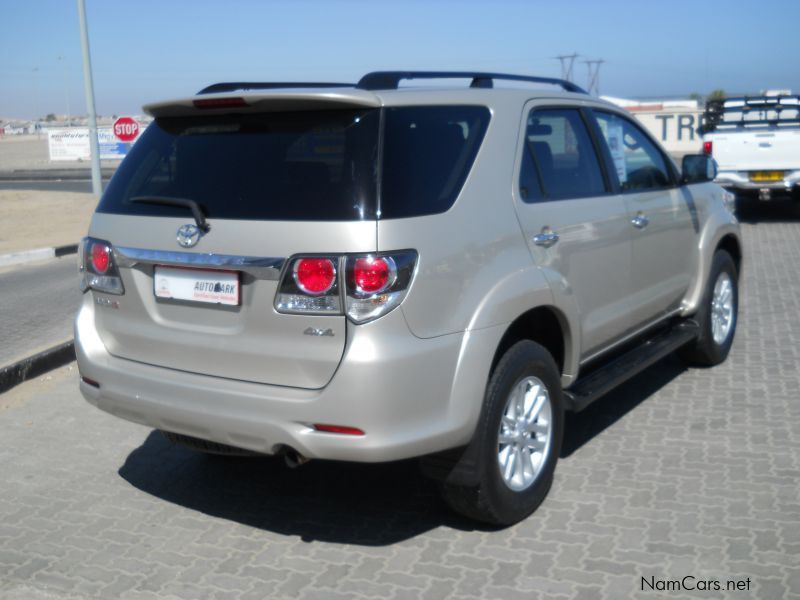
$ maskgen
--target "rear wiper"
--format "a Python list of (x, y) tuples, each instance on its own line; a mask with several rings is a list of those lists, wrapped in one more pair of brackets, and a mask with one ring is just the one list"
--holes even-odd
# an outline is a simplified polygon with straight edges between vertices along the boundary
[(203, 211), (198, 203), (195, 200), (165, 196), (138, 196), (130, 199), (131, 202), (136, 203), (157, 205), (181, 207), (190, 209), (194, 218), (198, 228), (205, 234), (210, 230), (210, 226), (207, 222)]

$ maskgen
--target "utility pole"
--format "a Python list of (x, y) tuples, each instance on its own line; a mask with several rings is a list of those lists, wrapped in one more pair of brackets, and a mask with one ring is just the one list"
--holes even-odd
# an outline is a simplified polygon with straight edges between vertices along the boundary
[(560, 60), (562, 75), (562, 79), (572, 82), (573, 71), (573, 67), (575, 60), (580, 54), (574, 53), (569, 55), (560, 55), (553, 58)]
[(69, 97), (69, 93), (68, 74), (66, 62), (63, 56), (59, 54), (58, 59), (62, 64), (64, 68), (64, 82), (65, 90), (66, 112), (65, 116), (67, 120), (67, 125), (71, 125), (71, 115)]
[(596, 59), (594, 60), (590, 60), (582, 61), (587, 65), (588, 75), (588, 93), (599, 96), (600, 92), (599, 91), (599, 71), (601, 66), (605, 61), (602, 59)]
[(77, 0), (80, 25), (82, 53), (83, 58), (84, 84), (89, 120), (89, 130), (91, 161), (92, 185), (93, 194), (99, 197), (102, 193), (102, 187), (96, 114), (91, 64), (89, 47), (88, 30), (86, 18), (85, 0)]
[(36, 131), (38, 140), (40, 137), (40, 132), (39, 125), (40, 121), (39, 90), (39, 70), (38, 66), (32, 69), (34, 80), (34, 109), (35, 113), (34, 122), (34, 127)]

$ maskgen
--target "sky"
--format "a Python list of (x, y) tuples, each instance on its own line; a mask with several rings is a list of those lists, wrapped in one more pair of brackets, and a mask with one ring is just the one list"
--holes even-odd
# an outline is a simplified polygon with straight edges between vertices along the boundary
[[(219, 81), (355, 81), (370, 70), (478, 70), (560, 77), (561, 67), (555, 56), (578, 52), (573, 78), (578, 85), (588, 86), (586, 60), (603, 59), (599, 79), (600, 94), (629, 98), (683, 97), (720, 88), (728, 92), (757, 92), (764, 89), (790, 89), (800, 94), (800, 51), (797, 46), (800, 0), (671, 0), (667, 2), (620, 0), (406, 0), (402, 1), (360, 0), (86, 0), (86, 4), (97, 113), (103, 115), (140, 114), (143, 103), (192, 95), (205, 85)], [(33, 118), (52, 113), (86, 114), (77, 0), (0, 0), (0, 118)]]

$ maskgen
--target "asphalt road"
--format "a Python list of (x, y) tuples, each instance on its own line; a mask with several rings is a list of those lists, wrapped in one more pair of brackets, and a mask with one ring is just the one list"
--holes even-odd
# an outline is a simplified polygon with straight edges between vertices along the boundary
[[(8, 181), (0, 180), (0, 190), (30, 190), (53, 191), (81, 192), (92, 193), (92, 185), (91, 180), (14, 180)], [(108, 181), (104, 179), (103, 184), (103, 188), (107, 187)]]
[(0, 346), (0, 367), (72, 338), (72, 320), (77, 311), (80, 299), (77, 277), (76, 258), (74, 254), (40, 263), (31, 263), (14, 267), (0, 272), (0, 336), (4, 342)]

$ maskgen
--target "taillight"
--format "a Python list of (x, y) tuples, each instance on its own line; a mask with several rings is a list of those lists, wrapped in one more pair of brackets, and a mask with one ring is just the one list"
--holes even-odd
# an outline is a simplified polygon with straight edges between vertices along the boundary
[(111, 259), (110, 255), (111, 251), (110, 247), (104, 243), (98, 242), (92, 242), (90, 252), (92, 265), (95, 272), (102, 275), (106, 273), (110, 264)]
[(317, 256), (315, 257), (298, 257), (291, 259), (285, 272), (275, 300), (275, 307), (278, 312), (294, 314), (342, 314), (342, 304), (337, 266), (340, 260), (339, 256)]
[(333, 260), (326, 258), (304, 258), (296, 261), (293, 270), (293, 277), (299, 289), (307, 294), (315, 296), (323, 294), (329, 291), (333, 286), (336, 280), (336, 269)]
[(356, 258), (353, 268), (353, 278), (356, 292), (362, 294), (370, 294), (379, 293), (387, 289), (395, 280), (397, 275), (397, 271), (395, 263), (391, 256), (377, 256), (379, 257), (368, 256)]
[(89, 237), (85, 237), (79, 245), (79, 283), (82, 293), (92, 289), (102, 292), (119, 295), (124, 294), (124, 287), (116, 264), (113, 255), (113, 247), (109, 242)]
[(275, 302), (277, 312), (293, 314), (344, 314), (354, 323), (364, 323), (375, 319), (389, 312), (401, 303), (410, 285), (417, 258), (415, 250), (364, 255), (297, 257), (290, 260), (279, 287)]
[(704, 154), (708, 155), (712, 155), (713, 147), (713, 142), (711, 141), (704, 141), (703, 144), (703, 150)]

